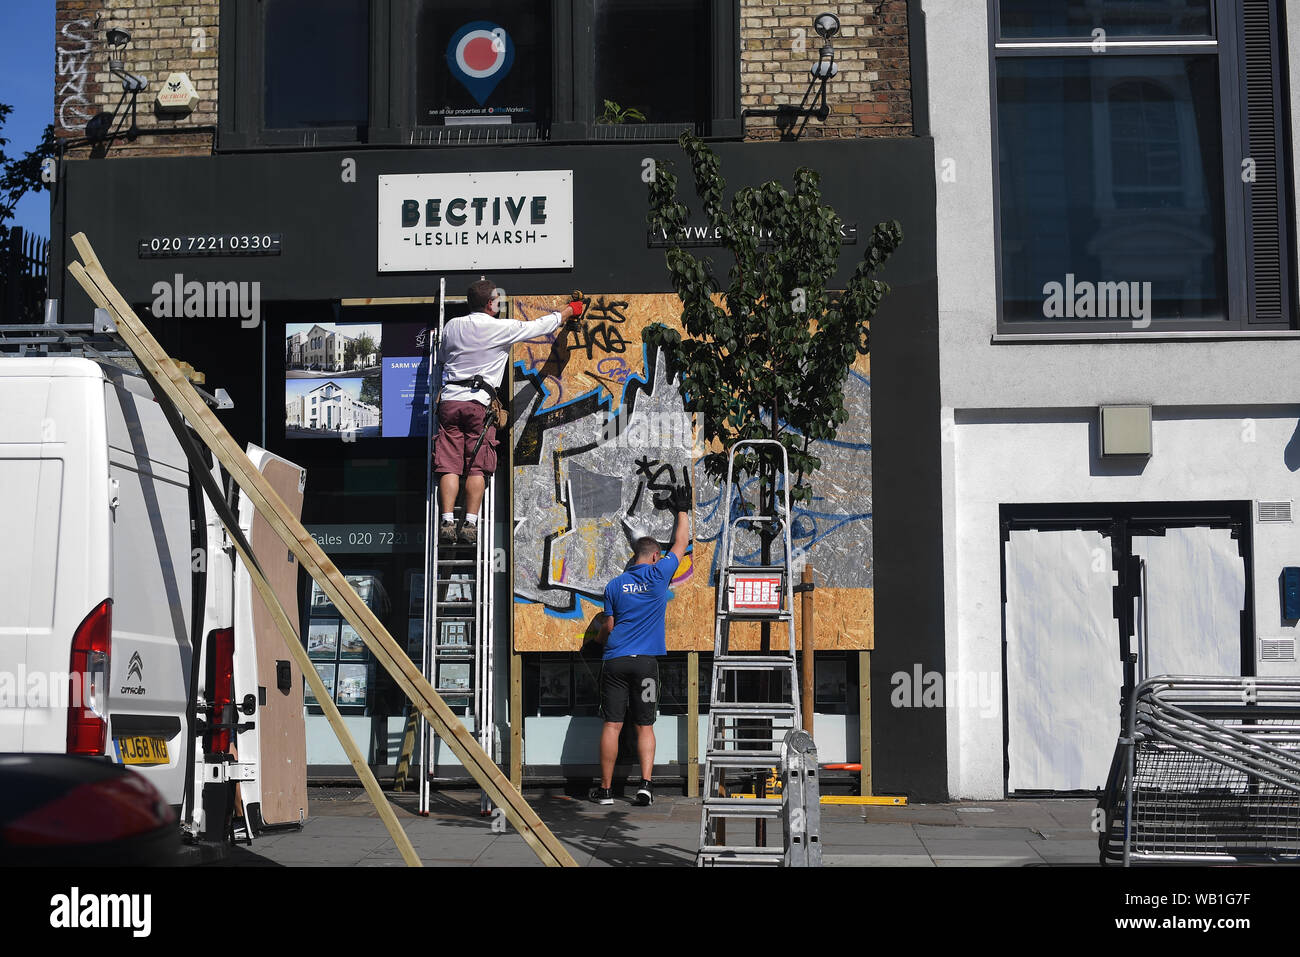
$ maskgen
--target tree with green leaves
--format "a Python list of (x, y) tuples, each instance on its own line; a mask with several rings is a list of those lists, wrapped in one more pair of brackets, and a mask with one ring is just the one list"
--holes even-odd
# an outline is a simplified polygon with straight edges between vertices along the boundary
[[(678, 181), (669, 163), (657, 162), (649, 187), (649, 225), (667, 237), (666, 259), (673, 286), (683, 305), (681, 321), (685, 336), (660, 323), (645, 328), (643, 340), (665, 356), (669, 373), (679, 376), (687, 410), (694, 414), (702, 441), (726, 449), (741, 439), (774, 438), (786, 446), (792, 473), (791, 501), (808, 501), (812, 494), (809, 478), (823, 465), (811, 443), (833, 439), (847, 417), (843, 386), (856, 356), (869, 353), (869, 324), (890, 288), (876, 275), (903, 239), (898, 221), (877, 224), (845, 289), (836, 296), (828, 287), (838, 268), (842, 249), (840, 216), (821, 202), (818, 173), (803, 167), (796, 172), (793, 193), (776, 181), (738, 189), (728, 205), (724, 200), (726, 186), (716, 154), (700, 139), (686, 132), (678, 141), (688, 157), (706, 220), (733, 258), (723, 290), (708, 259), (697, 259), (676, 242), (684, 235), (689, 211), (677, 196)], [(764, 494), (775, 493), (775, 482), (757, 456), (736, 457), (739, 474), (759, 477)], [(721, 483), (726, 477), (726, 453), (711, 452), (701, 459), (707, 475)]]
[[(9, 231), (8, 222), (13, 217), (16, 206), (27, 193), (49, 188), (42, 178), (42, 167), (45, 160), (55, 156), (57, 147), (52, 125), (47, 125), (37, 146), (20, 157), (9, 157), (3, 149), (11, 143), (8, 138), (0, 136), (0, 239), (6, 237)], [(0, 130), (12, 111), (12, 106), (0, 103)]]

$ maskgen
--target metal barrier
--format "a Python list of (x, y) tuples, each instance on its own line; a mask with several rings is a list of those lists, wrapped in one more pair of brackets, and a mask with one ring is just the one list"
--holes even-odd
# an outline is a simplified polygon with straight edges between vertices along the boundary
[(1099, 845), (1101, 863), (1300, 863), (1300, 678), (1268, 677), (1158, 677), (1142, 682), (1128, 698), (1120, 736), (1100, 806), (1105, 818)]

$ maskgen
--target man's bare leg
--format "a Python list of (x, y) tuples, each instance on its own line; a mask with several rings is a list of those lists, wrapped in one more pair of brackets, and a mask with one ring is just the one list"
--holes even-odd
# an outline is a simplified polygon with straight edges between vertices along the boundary
[(601, 783), (601, 787), (607, 789), (611, 787), (613, 774), (618, 751), (619, 739), (623, 723), (605, 722), (603, 726), (600, 743)]
[(440, 512), (444, 514), (452, 513), (459, 493), (460, 476), (454, 473), (444, 473), (439, 479)]
[(480, 515), (482, 503), (485, 492), (485, 478), (482, 474), (472, 473), (466, 479), (466, 516), (472, 515), (476, 517)]
[(637, 738), (638, 752), (640, 760), (641, 776), (643, 780), (652, 780), (653, 765), (656, 749), (656, 742), (653, 725), (637, 725)]

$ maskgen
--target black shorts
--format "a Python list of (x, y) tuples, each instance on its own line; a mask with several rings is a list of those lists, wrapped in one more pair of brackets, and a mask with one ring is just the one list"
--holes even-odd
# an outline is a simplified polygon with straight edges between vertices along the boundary
[(642, 727), (655, 724), (659, 690), (658, 662), (654, 656), (638, 655), (607, 659), (602, 663), (601, 682), (601, 706), (604, 721), (622, 724), (630, 710), (633, 723)]

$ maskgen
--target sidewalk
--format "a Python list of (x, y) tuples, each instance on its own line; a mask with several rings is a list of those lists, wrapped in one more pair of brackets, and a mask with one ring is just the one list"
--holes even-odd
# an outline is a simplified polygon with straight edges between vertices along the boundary
[[(972, 802), (900, 807), (822, 805), (821, 833), (824, 866), (1097, 866), (1097, 837), (1089, 827), (1095, 800), (1069, 799)], [(554, 790), (525, 791), (532, 806), (582, 866), (693, 866), (698, 839), (699, 801), (672, 794), (657, 795), (655, 805), (642, 809), (617, 796), (613, 806), (600, 807)], [(362, 789), (311, 788), (309, 794), (310, 817), (302, 830), (273, 834), (233, 850), (227, 866), (403, 866), (403, 861)], [(514, 828), (496, 834), (491, 819), (479, 816), (477, 791), (435, 793), (429, 817), (416, 816), (414, 794), (389, 794), (397, 815), (425, 866), (542, 866)]]

